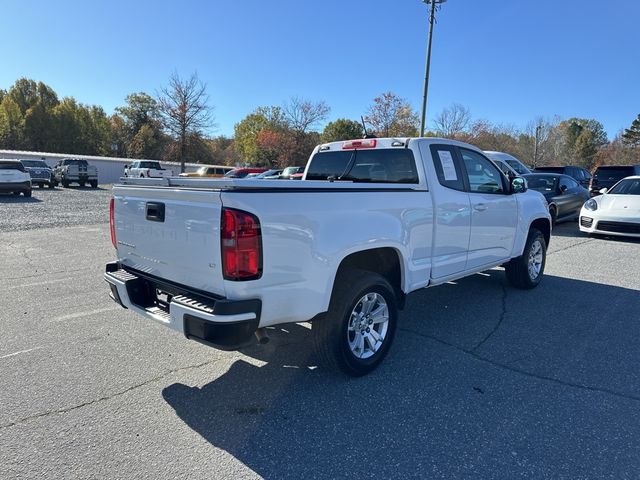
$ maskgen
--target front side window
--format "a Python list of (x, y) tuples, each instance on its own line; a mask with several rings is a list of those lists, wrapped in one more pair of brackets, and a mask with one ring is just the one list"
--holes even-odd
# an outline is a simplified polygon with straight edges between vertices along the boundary
[(504, 193), (503, 178), (498, 169), (485, 157), (474, 151), (460, 148), (460, 150), (466, 170), (469, 183), (469, 191), (473, 193)]
[(572, 178), (566, 177), (560, 177), (559, 187), (561, 191), (573, 189), (578, 187), (578, 185)]

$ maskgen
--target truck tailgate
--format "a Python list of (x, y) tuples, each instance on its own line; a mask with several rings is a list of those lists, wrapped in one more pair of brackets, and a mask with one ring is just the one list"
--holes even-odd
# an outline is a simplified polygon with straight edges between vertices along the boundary
[(116, 185), (113, 190), (114, 196), (114, 219), (118, 258), (123, 265), (160, 278), (217, 295), (225, 296), (221, 265), (220, 228), (221, 206), (220, 192), (213, 190), (195, 190), (145, 186), (130, 186)]

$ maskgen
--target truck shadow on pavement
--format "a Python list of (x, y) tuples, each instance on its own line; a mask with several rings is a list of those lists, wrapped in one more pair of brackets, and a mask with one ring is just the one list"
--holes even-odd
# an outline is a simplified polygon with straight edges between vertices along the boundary
[(536, 290), (524, 292), (508, 287), (502, 271), (498, 269), (413, 294), (400, 318), (399, 327), (391, 353), (376, 372), (356, 380), (314, 366), (309, 329), (299, 325), (284, 326), (271, 332), (272, 343), (265, 348), (256, 346), (243, 351), (247, 358), (235, 361), (226, 373), (200, 388), (177, 383), (163, 389), (162, 396), (184, 423), (215, 447), (224, 450), (264, 478), (431, 477), (513, 478), (522, 475), (530, 477), (633, 477), (640, 467), (637, 446), (640, 442), (640, 424), (634, 420), (640, 408), (640, 351), (637, 340), (640, 334), (640, 295), (637, 290), (547, 275)]
[(33, 203), (40, 203), (41, 201), (40, 199), (33, 197), (25, 197), (22, 195), (0, 194), (0, 203), (5, 203), (9, 204), (10, 203), (22, 204)]

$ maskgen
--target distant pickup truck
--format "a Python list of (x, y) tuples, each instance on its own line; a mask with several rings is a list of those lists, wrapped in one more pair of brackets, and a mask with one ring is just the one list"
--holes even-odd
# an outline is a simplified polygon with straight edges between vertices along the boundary
[(105, 278), (117, 303), (202, 343), (224, 349), (239, 348), (255, 334), (262, 343), (267, 339), (265, 327), (284, 323), (310, 321), (319, 360), (355, 376), (366, 374), (378, 365), (389, 350), (397, 326), (398, 310), (404, 307), (406, 294), (503, 265), (509, 281), (518, 288), (531, 289), (542, 280), (552, 223), (542, 194), (527, 190), (526, 180), (518, 176), (510, 180), (478, 149), (465, 143), (435, 138), (389, 138), (327, 143), (315, 148), (307, 164), (302, 181), (218, 179), (209, 181), (184, 178), (132, 180), (114, 186), (110, 209), (111, 238), (118, 260), (106, 265)]
[(129, 165), (125, 166), (124, 175), (125, 177), (138, 178), (165, 178), (172, 177), (174, 174), (172, 170), (162, 168), (159, 161), (135, 161)]
[(93, 189), (98, 187), (98, 171), (96, 167), (91, 165), (85, 160), (81, 159), (66, 158), (61, 160), (54, 166), (52, 174), (54, 186), (60, 184), (66, 188), (73, 183), (77, 183), (82, 187), (89, 183)]

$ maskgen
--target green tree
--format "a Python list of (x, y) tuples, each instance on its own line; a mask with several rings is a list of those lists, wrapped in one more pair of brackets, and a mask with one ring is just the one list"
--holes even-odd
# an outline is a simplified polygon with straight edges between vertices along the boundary
[(7, 149), (19, 149), (23, 147), (23, 141), (24, 119), (19, 106), (11, 96), (5, 95), (0, 106), (0, 147)]
[(324, 143), (343, 140), (358, 139), (363, 137), (364, 133), (362, 126), (359, 122), (352, 120), (341, 118), (327, 124), (324, 129), (319, 140)]
[(622, 142), (626, 145), (635, 147), (640, 146), (640, 113), (635, 120), (634, 120), (629, 128), (625, 129), (622, 135)]
[(259, 107), (234, 126), (235, 149), (241, 157), (241, 161), (253, 165), (257, 165), (265, 163), (269, 164), (270, 160), (264, 156), (258, 138), (259, 133), (265, 130), (280, 134), (288, 130), (288, 125), (281, 108), (276, 106)]
[(600, 147), (605, 146), (608, 142), (606, 133), (602, 124), (596, 120), (590, 119), (571, 118), (571, 119), (560, 122), (558, 126), (559, 131), (562, 138), (562, 154), (570, 163), (581, 166), (587, 169), (591, 169), (594, 164), (596, 155)]

